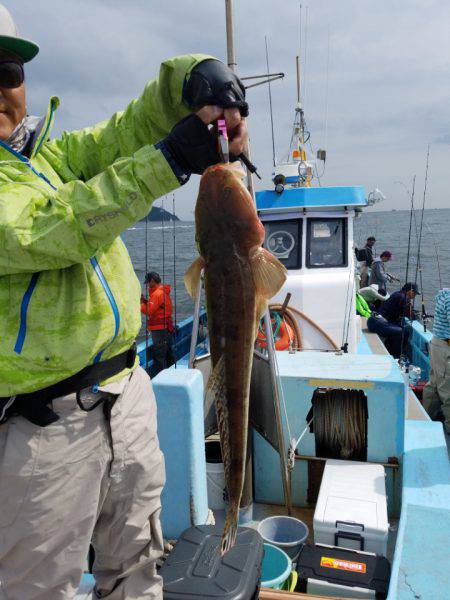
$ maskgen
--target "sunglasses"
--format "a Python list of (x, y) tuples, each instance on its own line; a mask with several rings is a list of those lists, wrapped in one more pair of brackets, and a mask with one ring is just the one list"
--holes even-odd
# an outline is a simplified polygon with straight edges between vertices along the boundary
[(6, 88), (11, 89), (19, 87), (24, 81), (24, 71), (23, 67), (20, 63), (11, 61), (2, 61), (0, 64), (0, 88)]

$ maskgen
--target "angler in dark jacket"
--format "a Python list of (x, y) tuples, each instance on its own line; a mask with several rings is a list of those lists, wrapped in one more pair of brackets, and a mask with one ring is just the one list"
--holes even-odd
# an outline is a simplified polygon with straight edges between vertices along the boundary
[(383, 303), (379, 313), (373, 313), (367, 322), (367, 326), (370, 331), (384, 338), (384, 343), (388, 352), (396, 358), (400, 357), (402, 350), (402, 345), (406, 343), (407, 335), (403, 327), (403, 318), (406, 317), (412, 319), (416, 318), (412, 306), (412, 301), (415, 296), (420, 293), (416, 284), (409, 282), (404, 285), (400, 291), (394, 293)]

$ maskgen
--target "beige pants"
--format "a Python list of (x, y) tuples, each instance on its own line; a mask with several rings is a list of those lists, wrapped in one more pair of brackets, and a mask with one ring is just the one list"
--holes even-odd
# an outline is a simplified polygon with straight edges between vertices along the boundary
[[(91, 539), (96, 553), (94, 572), (97, 583), (97, 597), (113, 600), (162, 599), (161, 578), (156, 574), (155, 561), (162, 554), (163, 543), (159, 519), (161, 493), (164, 482), (164, 464), (156, 433), (156, 407), (150, 379), (140, 367), (122, 385), (123, 391), (113, 407), (109, 426), (100, 406), (87, 414), (77, 407), (74, 395), (55, 400), (52, 406), (61, 419), (46, 428), (37, 427), (21, 417), (13, 418), (0, 427), (0, 600), (65, 600), (73, 598), (82, 576)], [(89, 394), (85, 402), (94, 402)]]
[(444, 425), (447, 433), (450, 433), (450, 347), (445, 340), (433, 337), (430, 344), (430, 361), (431, 365), (429, 381), (423, 391), (423, 405), (432, 419), (437, 420), (444, 417)]

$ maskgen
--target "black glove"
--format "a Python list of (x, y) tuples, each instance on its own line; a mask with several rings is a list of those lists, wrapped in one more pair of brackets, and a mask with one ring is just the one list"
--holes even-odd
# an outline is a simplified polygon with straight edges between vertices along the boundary
[(193, 69), (187, 82), (185, 83), (183, 91), (183, 99), (191, 109), (196, 110), (206, 105), (215, 105), (225, 108), (239, 108), (241, 116), (245, 117), (249, 115), (248, 105), (245, 100), (245, 89), (241, 81), (228, 67), (218, 60), (213, 59), (209, 59), (200, 63)]
[[(166, 138), (156, 145), (163, 153), (180, 181), (182, 183), (186, 181), (190, 173), (202, 174), (206, 168), (221, 161), (214, 136), (209, 130), (207, 125), (203, 123), (200, 117), (195, 114), (191, 114), (177, 123)], [(184, 173), (184, 181), (181, 178), (178, 172)]]

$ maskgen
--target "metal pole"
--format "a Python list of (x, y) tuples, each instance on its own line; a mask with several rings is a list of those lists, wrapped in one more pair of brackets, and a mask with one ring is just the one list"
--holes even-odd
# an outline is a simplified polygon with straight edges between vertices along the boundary
[(298, 56), (296, 56), (296, 62), (297, 82), (297, 102), (300, 103), (300, 57)]
[[(225, 0), (226, 16), (226, 26), (227, 48), (227, 63), (230, 69), (234, 71), (237, 64), (235, 55), (234, 44), (233, 12), (233, 4), (232, 0)], [(247, 168), (247, 186), (249, 191), (253, 198), (255, 198), (254, 191), (254, 187), (252, 174)], [(251, 161), (250, 145), (248, 144), (244, 151), (245, 156)]]
[(287, 455), (285, 446), (280, 405), (280, 398), (279, 387), (276, 372), (276, 365), (275, 346), (273, 336), (272, 326), (269, 309), (267, 309), (264, 318), (264, 323), (268, 356), (268, 360), (270, 368), (270, 374), (274, 399), (274, 405), (276, 420), (281, 472), (284, 492), (285, 503), (289, 516), (292, 511), (291, 489), (290, 488), (287, 461), (286, 459)]
[(234, 43), (233, 16), (233, 4), (232, 0), (225, 0), (226, 16), (226, 24), (227, 46), (227, 61), (228, 67), (234, 71), (237, 63), (235, 58)]
[(202, 276), (201, 274), (199, 281), (197, 292), (195, 300), (193, 321), (190, 346), (189, 363), (189, 368), (194, 368), (194, 364), (196, 352), (196, 348), (198, 336), (199, 321), (200, 311), (201, 293), (202, 287)]

